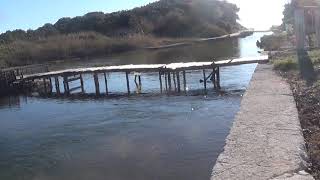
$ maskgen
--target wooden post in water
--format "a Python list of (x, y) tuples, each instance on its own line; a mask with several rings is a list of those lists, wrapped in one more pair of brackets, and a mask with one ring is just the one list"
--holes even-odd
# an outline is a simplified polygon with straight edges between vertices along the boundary
[(183, 82), (184, 88), (184, 92), (187, 92), (186, 77), (186, 73), (187, 72), (183, 71)]
[(64, 85), (64, 94), (69, 95), (70, 94), (69, 87), (68, 77), (65, 75), (63, 76), (64, 82), (63, 81)]
[(304, 9), (302, 8), (296, 8), (294, 13), (295, 23), (294, 29), (295, 29), (296, 42), (297, 50), (304, 50), (305, 48), (305, 36), (306, 38), (305, 29), (305, 20)]
[(98, 74), (95, 72), (93, 76), (94, 76), (94, 80), (96, 92), (96, 95), (99, 96), (100, 94), (100, 90), (99, 83)]
[(217, 67), (216, 74), (217, 82), (216, 80), (217, 85), (217, 88), (220, 89), (221, 89), (220, 82), (220, 67)]
[(105, 85), (106, 95), (109, 95), (108, 86), (108, 82), (106, 72), (104, 72)]
[(49, 79), (49, 93), (52, 94), (53, 88), (52, 81), (51, 77), (47, 78)]
[(316, 9), (315, 12), (315, 23), (316, 39), (316, 47), (319, 48), (320, 48), (320, 8), (318, 9)]
[(44, 76), (43, 81), (44, 92), (45, 94), (49, 91), (47, 91), (46, 78)]
[(203, 76), (204, 90), (206, 91), (207, 88), (206, 75), (205, 69), (203, 69)]
[(159, 72), (159, 79), (160, 85), (160, 89), (161, 95), (163, 93), (162, 80), (162, 73), (160, 69)]
[(217, 86), (216, 75), (216, 71), (217, 73), (216, 68), (215, 66), (213, 69), (211, 80), (212, 78), (212, 82), (215, 90), (216, 88), (217, 90)]
[(82, 74), (80, 74), (80, 79), (81, 91), (84, 95), (85, 92), (84, 87), (84, 83)]
[(164, 72), (165, 80), (165, 87), (166, 93), (168, 90), (168, 85), (167, 74), (168, 73)]
[(139, 90), (141, 94), (142, 88), (142, 86), (141, 75), (138, 76), (139, 86)]
[(179, 94), (181, 92), (180, 79), (180, 72), (178, 71), (176, 72), (177, 80), (177, 88)]
[(60, 89), (59, 78), (57, 76), (53, 78), (55, 78), (55, 83), (56, 91), (57, 95), (60, 95)]
[(173, 73), (173, 77), (174, 87), (175, 92), (177, 92), (177, 88), (176, 79), (176, 72), (175, 71), (171, 72)]
[(172, 88), (171, 80), (171, 76), (170, 73), (171, 75), (170, 71), (167, 72), (168, 76), (168, 82), (169, 88), (169, 92), (171, 92)]
[(129, 72), (126, 72), (126, 76), (127, 88), (128, 95), (130, 95), (130, 90), (129, 77)]

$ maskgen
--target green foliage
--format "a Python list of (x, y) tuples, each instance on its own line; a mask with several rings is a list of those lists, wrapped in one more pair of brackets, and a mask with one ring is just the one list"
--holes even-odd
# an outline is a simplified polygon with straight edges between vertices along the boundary
[(271, 35), (266, 35), (261, 38), (261, 46), (264, 50), (268, 51), (272, 51), (279, 50), (283, 44), (283, 43), (287, 41), (287, 35), (285, 34), (273, 34)]
[(298, 65), (297, 57), (295, 56), (287, 56), (285, 57), (280, 57), (274, 60), (273, 61), (273, 65), (275, 70), (277, 70), (281, 71), (286, 72), (294, 70), (297, 70), (299, 66)]
[(54, 60), (58, 60), (76, 57), (81, 58), (91, 56), (91, 57), (107, 55), (114, 53), (118, 53), (135, 49), (145, 46), (157, 45), (159, 40), (148, 36), (133, 36), (126, 38), (111, 38), (95, 32), (83, 32), (81, 33), (73, 33), (66, 35), (60, 35), (52, 36), (35, 41), (17, 41), (4, 45), (0, 46), (0, 60), (8, 66), (13, 66), (30, 64), (35, 63), (41, 63)]
[(47, 24), (35, 30), (29, 30), (26, 32), (22, 30), (9, 31), (0, 35), (0, 43), (10, 43), (17, 40), (28, 40), (32, 41), (60, 34), (65, 34), (92, 31), (111, 37), (116, 37), (130, 36), (134, 34), (152, 35), (166, 37), (190, 37), (213, 36), (219, 35), (232, 32), (238, 30), (240, 26), (237, 22), (238, 17), (237, 13), (239, 9), (238, 7), (225, 1), (213, 0), (195, 0), (188, 2), (184, 0), (161, 0), (143, 7), (132, 9), (134, 10), (123, 11), (107, 14), (100, 12), (93, 12), (85, 15), (72, 18), (61, 18), (54, 24)]
[[(215, 0), (194, 0), (190, 1), (180, 0), (161, 0), (143, 7), (107, 14), (100, 12), (93, 12), (85, 15), (72, 18), (61, 18), (54, 24), (46, 24), (38, 29), (25, 31), (21, 30), (9, 31), (0, 35), (0, 63), (4, 61), (6, 65), (11, 66), (45, 62), (46, 61), (75, 57), (97, 56), (126, 51), (145, 46), (150, 46), (158, 44), (160, 40), (166, 37), (174, 38), (197, 37), (211, 37), (218, 36), (237, 31), (242, 27), (237, 22), (239, 8), (235, 5), (225, 1)], [(157, 37), (156, 41), (153, 37)]]
[(315, 65), (319, 65), (320, 63), (320, 50), (313, 50), (308, 52), (309, 56), (311, 59), (313, 64)]

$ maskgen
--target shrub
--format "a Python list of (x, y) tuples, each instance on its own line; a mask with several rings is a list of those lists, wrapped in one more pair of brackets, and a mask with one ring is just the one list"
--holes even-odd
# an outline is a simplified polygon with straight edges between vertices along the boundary
[(296, 57), (290, 56), (288, 57), (287, 57), (283, 59), (282, 58), (274, 60), (273, 63), (274, 69), (277, 70), (281, 71), (286, 72), (294, 70), (297, 70), (298, 68), (298, 62)]

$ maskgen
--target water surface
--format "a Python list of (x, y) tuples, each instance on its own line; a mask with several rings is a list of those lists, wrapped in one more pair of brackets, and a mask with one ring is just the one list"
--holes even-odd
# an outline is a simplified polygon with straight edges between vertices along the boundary
[[(0, 179), (9, 180), (102, 180), (108, 179), (113, 180), (201, 180), (210, 178), (211, 171), (217, 157), (222, 150), (234, 118), (239, 108), (242, 95), (247, 87), (256, 65), (244, 65), (240, 66), (222, 68), (221, 77), (221, 82), (224, 92), (220, 93), (214, 91), (210, 84), (207, 95), (200, 93), (196, 96), (190, 94), (178, 96), (138, 96), (114, 98), (86, 99), (60, 99), (19, 96), (0, 99)], [(257, 55), (256, 40), (263, 34), (258, 33), (244, 39), (224, 42), (198, 44), (193, 46), (155, 51), (132, 52), (108, 58), (91, 63), (91, 65), (97, 64), (156, 63), (163, 63), (192, 60), (207, 61), (212, 58), (236, 57)], [(151, 93), (159, 91), (158, 86), (157, 75), (151, 73), (143, 76), (143, 92)], [(198, 83), (202, 72), (189, 72), (187, 76), (189, 89), (201, 92), (203, 84)], [(114, 77), (114, 82), (110, 82), (110, 91), (126, 91), (125, 84), (115, 80), (125, 77), (121, 73), (109, 75)], [(85, 79), (86, 91), (94, 92), (92, 77), (87, 75)], [(67, 67), (69, 63), (64, 63), (59, 68)], [(73, 64), (73, 66), (82, 66), (82, 62)]]

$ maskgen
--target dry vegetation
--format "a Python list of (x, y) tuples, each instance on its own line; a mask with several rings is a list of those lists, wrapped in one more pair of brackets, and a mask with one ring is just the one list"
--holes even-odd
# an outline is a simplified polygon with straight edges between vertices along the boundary
[(56, 60), (77, 57), (83, 58), (84, 57), (92, 57), (108, 55), (112, 53), (118, 53), (148, 46), (156, 46), (171, 42), (170, 40), (163, 38), (155, 38), (151, 36), (145, 36), (137, 35), (124, 38), (116, 37), (118, 38), (111, 38), (95, 32), (83, 32), (81, 33), (73, 33), (66, 35), (58, 35), (40, 39), (36, 41), (15, 41), (4, 46), (0, 46), (0, 58), (2, 62), (0, 66), (5, 64), (12, 66), (26, 64), (39, 63), (46, 61)]
[(320, 179), (320, 73), (319, 69), (320, 65), (320, 50), (315, 50), (308, 53), (311, 59), (316, 71), (316, 77), (314, 82), (310, 84), (301, 78), (298, 67), (298, 62), (296, 54), (288, 55), (280, 55), (273, 59), (274, 68), (287, 80), (291, 86), (297, 105), (300, 120), (306, 142), (307, 151), (310, 159), (311, 167), (311, 174), (318, 180)]
[(225, 1), (215, 0), (187, 1), (183, 0), (160, 0), (145, 6), (130, 10), (111, 13), (95, 12), (89, 13), (85, 15), (72, 18), (61, 18), (54, 24), (47, 24), (35, 30), (19, 30), (9, 31), (0, 35), (0, 66), (11, 66), (45, 62), (51, 60), (63, 59), (73, 57), (77, 58), (107, 55), (111, 53), (117, 53), (142, 47), (166, 43), (166, 38), (171, 38), (177, 41), (182, 38), (214, 37), (238, 31), (242, 28), (237, 22), (239, 8), (235, 5)]

